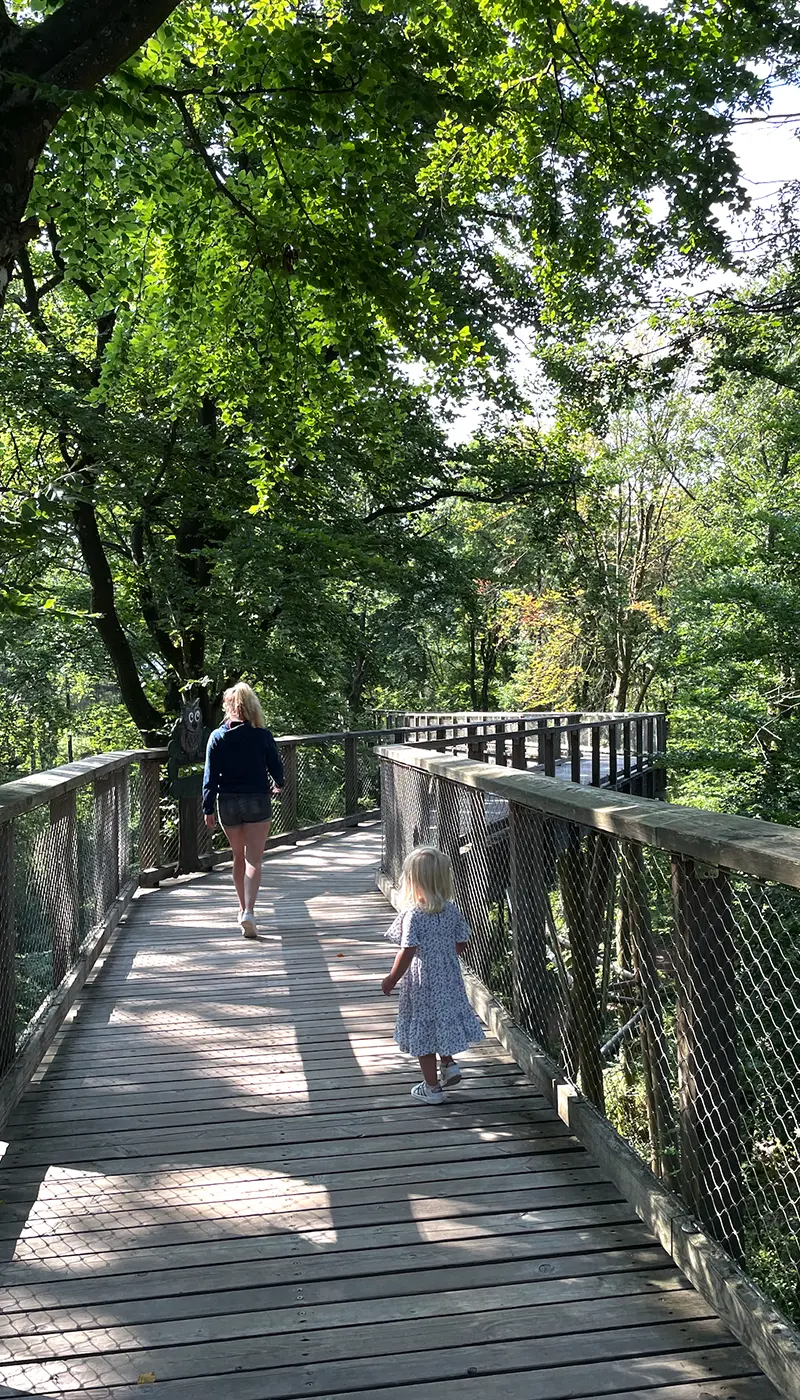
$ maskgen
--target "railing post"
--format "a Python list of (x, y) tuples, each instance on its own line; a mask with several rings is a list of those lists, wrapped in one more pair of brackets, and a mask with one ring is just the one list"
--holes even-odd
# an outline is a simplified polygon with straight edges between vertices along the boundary
[(630, 793), (630, 783), (632, 762), (631, 745), (631, 722), (628, 718), (623, 721), (623, 777), (627, 788)]
[(160, 785), (161, 781), (161, 764), (158, 759), (144, 758), (140, 760), (140, 798), (139, 841), (139, 864), (140, 872), (159, 869), (161, 863)]
[(130, 798), (129, 767), (125, 766), (114, 775), (115, 813), (117, 829), (118, 875), (118, 889), (122, 889), (129, 874), (131, 838), (130, 829)]
[(726, 872), (699, 867), (693, 860), (675, 855), (671, 863), (675, 922), (675, 965), (677, 988), (676, 1030), (679, 1086), (680, 1168), (682, 1194), (700, 1221), (735, 1258), (741, 1257), (743, 1240), (742, 1112), (736, 1020), (737, 992), (735, 931), (729, 878)]
[(60, 984), (77, 956), (79, 941), (78, 844), (76, 796), (74, 789), (49, 803), (50, 823), (49, 859), (51, 866), (48, 875), (52, 924), (51, 983), (54, 988)]
[(98, 922), (111, 907), (119, 892), (119, 859), (118, 834), (113, 776), (96, 779), (93, 783), (95, 892), (97, 899), (96, 915)]
[(651, 904), (643, 849), (634, 843), (623, 842), (620, 851), (620, 904), (629, 932), (631, 959), (639, 987), (642, 1014), (641, 1041), (650, 1143), (651, 1170), (668, 1184), (672, 1184), (677, 1164), (673, 1106), (669, 1077), (669, 1055), (665, 1033), (658, 962), (652, 927)]
[(571, 727), (568, 732), (568, 741), (571, 765), (570, 769), (571, 781), (581, 783), (581, 734), (578, 723), (580, 716), (570, 716)]
[(609, 785), (615, 788), (617, 779), (618, 769), (617, 744), (617, 724), (612, 720), (608, 726), (609, 775)]
[(591, 785), (595, 787), (601, 787), (600, 743), (600, 725), (596, 723), (591, 726)]
[(469, 851), (464, 862), (465, 884), (467, 899), (466, 917), (473, 935), (471, 954), (479, 976), (488, 986), (491, 976), (491, 962), (489, 908), (489, 856), (484, 793), (473, 789), (466, 789), (466, 798), (469, 815)]
[(345, 825), (351, 827), (358, 825), (358, 806), (359, 792), (357, 740), (354, 734), (346, 734), (344, 738), (344, 785)]
[(506, 746), (506, 727), (505, 722), (495, 724), (495, 761), (496, 765), (505, 767), (507, 765)]
[(295, 833), (298, 826), (299, 788), (298, 755), (296, 744), (286, 744), (281, 746), (280, 750), (284, 771), (284, 785), (281, 801), (282, 824), (287, 834)]
[(526, 752), (526, 726), (524, 720), (519, 720), (517, 728), (517, 732), (512, 735), (512, 752), (511, 759), (513, 768), (524, 771), (527, 765)]
[(509, 895), (513, 954), (512, 973), (512, 1006), (514, 1017), (532, 1036), (539, 1045), (546, 1048), (549, 1040), (550, 988), (547, 967), (547, 930), (545, 901), (549, 898), (545, 882), (548, 862), (544, 841), (544, 818), (528, 807), (512, 802), (509, 806)]
[(548, 727), (546, 720), (538, 720), (536, 726), (537, 764), (546, 768), (547, 737)]
[(656, 719), (656, 747), (657, 755), (661, 761), (661, 765), (655, 770), (654, 796), (661, 799), (665, 796), (667, 788), (666, 752), (667, 748), (668, 723), (666, 714), (659, 714)]
[(467, 757), (474, 761), (483, 761), (484, 753), (484, 747), (479, 738), (477, 724), (470, 724), (467, 728)]
[(178, 872), (183, 873), (193, 872), (201, 868), (199, 860), (200, 851), (199, 835), (200, 823), (202, 819), (202, 798), (190, 796), (178, 797), (179, 841)]
[[(556, 734), (556, 728), (548, 725), (544, 731), (544, 741), (543, 752), (544, 770), (545, 776), (554, 777), (556, 772), (556, 750), (555, 746)], [(560, 744), (560, 726), (558, 730)]]
[(438, 752), (442, 753), (446, 752), (447, 730), (445, 727), (437, 727), (435, 736), (436, 738), (436, 747)]
[(10, 820), (0, 824), (0, 1074), (4, 1073), (14, 1059), (16, 1042), (16, 940), (15, 917), (14, 842), (14, 823)]

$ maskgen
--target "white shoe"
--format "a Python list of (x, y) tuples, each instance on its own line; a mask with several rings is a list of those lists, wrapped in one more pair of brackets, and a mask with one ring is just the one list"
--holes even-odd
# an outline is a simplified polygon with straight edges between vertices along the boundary
[(424, 1080), (411, 1089), (411, 1096), (424, 1103), (434, 1105), (443, 1103), (444, 1098), (442, 1088), (429, 1086)]
[(257, 928), (254, 914), (248, 911), (244, 911), (239, 918), (239, 922), (243, 936), (246, 938), (253, 939), (257, 938)]
[(442, 1088), (453, 1087), (461, 1082), (462, 1076), (462, 1072), (460, 1066), (455, 1061), (445, 1066), (441, 1066), (440, 1073), (440, 1084)]

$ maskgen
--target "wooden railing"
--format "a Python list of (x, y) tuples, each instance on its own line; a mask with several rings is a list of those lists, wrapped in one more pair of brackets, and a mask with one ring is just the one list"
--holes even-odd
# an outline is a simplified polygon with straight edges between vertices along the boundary
[(393, 899), (405, 856), (417, 844), (435, 844), (452, 858), (456, 897), (473, 931), (468, 955), (474, 1004), (601, 1162), (680, 1264), (721, 1311), (787, 1395), (800, 1394), (800, 1336), (737, 1274), (732, 1259), (800, 1320), (796, 1283), (800, 1251), (800, 831), (785, 826), (656, 803), (404, 746), (382, 747), (382, 889)]
[(441, 751), (462, 752), (476, 759), (522, 770), (539, 769), (546, 776), (561, 776), (596, 787), (603, 786), (654, 798), (664, 794), (666, 777), (667, 719), (663, 712), (583, 714), (574, 712), (533, 711), (508, 713), (438, 713), (380, 712), (377, 718), (385, 723), (386, 730), (433, 746)]
[[(206, 870), (231, 858), (222, 832), (211, 833), (204, 824), (199, 797), (172, 797), (166, 777), (167, 750), (151, 749), (100, 755), (0, 786), (0, 1117), (33, 1070), (139, 885), (152, 886), (179, 873)], [(617, 780), (655, 791), (662, 771), (654, 766), (663, 747), (657, 716), (591, 717), (561, 715), (436, 717), (369, 730), (279, 736), (286, 777), (282, 798), (275, 805), (271, 847), (378, 818), (380, 810), (379, 767), (375, 747), (388, 741), (438, 749), (520, 768), (540, 765), (545, 773), (607, 782), (617, 734), (621, 754)]]

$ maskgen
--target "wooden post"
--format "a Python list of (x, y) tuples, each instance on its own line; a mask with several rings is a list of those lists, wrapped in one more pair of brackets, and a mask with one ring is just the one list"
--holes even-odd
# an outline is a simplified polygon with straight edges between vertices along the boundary
[(299, 787), (297, 744), (291, 743), (281, 746), (280, 752), (284, 770), (284, 786), (281, 798), (281, 824), (284, 831), (288, 833), (296, 832), (298, 825)]
[(52, 927), (51, 966), (51, 983), (54, 988), (60, 984), (75, 960), (80, 942), (79, 916), (78, 849), (76, 794), (73, 790), (49, 803), (50, 818), (49, 869), (47, 874), (50, 915)]
[(636, 770), (640, 775), (644, 764), (644, 722), (641, 718), (634, 721), (635, 727), (636, 753)]
[(111, 907), (119, 892), (119, 854), (115, 796), (112, 776), (94, 780), (93, 785), (96, 918), (98, 922)]
[(665, 800), (667, 788), (666, 751), (667, 747), (667, 717), (664, 713), (656, 716), (656, 737), (655, 741), (658, 764), (654, 773), (654, 789), (653, 794), (656, 799)]
[(600, 746), (600, 739), (601, 737), (599, 724), (595, 723), (591, 729), (591, 785), (595, 787), (600, 787), (601, 783)]
[[(571, 781), (577, 783), (581, 783), (581, 733), (579, 724), (570, 728), (568, 732), (568, 737), (571, 765)], [(579, 722), (580, 717), (577, 717)]]
[(10, 820), (0, 824), (0, 1074), (4, 1073), (14, 1059), (16, 1042), (16, 939), (15, 916), (14, 841), (14, 823)]
[(623, 721), (623, 777), (625, 781), (625, 785), (630, 791), (631, 763), (631, 722), (628, 718)]
[(546, 720), (538, 720), (536, 726), (537, 764), (546, 768), (546, 754), (548, 725)]
[(357, 740), (354, 734), (346, 734), (344, 738), (344, 785), (345, 825), (352, 828), (358, 824), (359, 785)]
[(491, 986), (492, 951), (490, 941), (489, 898), (489, 858), (485, 808), (485, 794), (474, 789), (466, 789), (469, 827), (467, 851), (462, 859), (464, 866), (464, 883), (467, 899), (466, 915), (473, 937), (470, 953), (472, 964), (487, 986)]
[(496, 765), (505, 767), (507, 765), (506, 746), (506, 727), (505, 722), (495, 724), (495, 761)]
[(544, 846), (545, 821), (542, 815), (512, 801), (509, 805), (509, 899), (511, 910), (512, 950), (512, 1007), (514, 1017), (542, 1048), (548, 1048), (551, 1007), (551, 987), (547, 967), (547, 927), (545, 903), (548, 899), (547, 872), (550, 864)]
[(582, 1092), (604, 1112), (604, 1084), (600, 1047), (601, 1033), (597, 979), (597, 959), (603, 932), (605, 904), (603, 897), (607, 872), (602, 862), (610, 860), (611, 844), (599, 833), (582, 835), (579, 827), (570, 825), (568, 845), (559, 859), (559, 878), (564, 914), (570, 939), (572, 982), (570, 993), (570, 1032), (571, 1058), (577, 1058)]
[(641, 1039), (651, 1156), (651, 1170), (667, 1184), (673, 1183), (677, 1162), (674, 1117), (668, 1067), (668, 1050), (664, 1027), (661, 988), (652, 924), (649, 892), (642, 846), (625, 842), (621, 848), (621, 902), (629, 933), (632, 967), (638, 981), (642, 1010)]
[(741, 1258), (743, 1241), (742, 1109), (736, 1022), (738, 983), (736, 971), (738, 961), (729, 876), (723, 871), (701, 867), (688, 858), (673, 856), (672, 877), (675, 923), (675, 965), (677, 989), (676, 1035), (677, 1039), (682, 1194), (694, 1213), (712, 1235), (735, 1258)]
[(608, 730), (609, 772), (608, 777), (610, 786), (615, 788), (617, 779), (618, 769), (617, 744), (617, 725), (613, 720), (609, 723)]
[(524, 720), (519, 720), (517, 728), (517, 732), (512, 735), (512, 747), (511, 760), (513, 768), (524, 771), (527, 765), (526, 752), (526, 728)]
[(114, 802), (117, 832), (118, 868), (118, 889), (124, 887), (129, 871), (131, 840), (130, 813), (130, 786), (129, 775), (130, 769), (126, 766), (118, 771), (114, 776)]
[(435, 736), (436, 740), (436, 747), (438, 752), (442, 753), (446, 752), (447, 738), (447, 728), (439, 726), (436, 730)]
[(178, 873), (190, 873), (200, 869), (199, 830), (202, 817), (202, 801), (200, 797), (178, 797), (179, 840)]
[(140, 871), (157, 869), (161, 864), (160, 786), (161, 776), (161, 765), (158, 759), (145, 758), (140, 761), (139, 832), (139, 863)]
[(475, 724), (470, 724), (467, 729), (467, 757), (473, 761), (483, 761), (484, 755), (484, 746), (478, 734), (479, 725)]
[[(543, 752), (544, 770), (545, 776), (554, 777), (556, 770), (556, 754), (555, 743), (556, 729), (548, 725), (544, 732), (544, 748)], [(560, 739), (560, 728), (559, 730), (559, 741)]]

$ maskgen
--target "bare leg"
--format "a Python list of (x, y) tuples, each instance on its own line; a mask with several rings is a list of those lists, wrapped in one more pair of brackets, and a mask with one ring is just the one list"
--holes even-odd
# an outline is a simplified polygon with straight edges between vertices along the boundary
[(244, 909), (253, 912), (261, 880), (264, 847), (270, 831), (271, 821), (255, 823), (249, 823), (244, 827), (245, 835), (244, 851), (245, 861), (244, 888)]
[(240, 914), (244, 909), (245, 889), (245, 838), (246, 828), (243, 824), (234, 827), (224, 828), (226, 837), (233, 853), (233, 880), (239, 903)]
[(451, 1064), (455, 1063), (453, 1056), (447, 1055), (440, 1055), (441, 1066), (445, 1067)]
[(425, 1082), (432, 1088), (438, 1088), (437, 1067), (437, 1057), (435, 1053), (432, 1053), (419, 1057), (419, 1063)]

